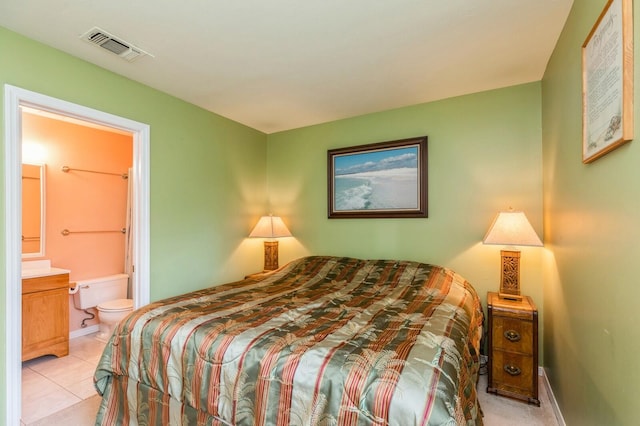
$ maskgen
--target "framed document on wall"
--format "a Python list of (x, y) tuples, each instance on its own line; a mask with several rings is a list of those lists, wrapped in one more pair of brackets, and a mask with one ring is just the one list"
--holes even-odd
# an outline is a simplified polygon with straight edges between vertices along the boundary
[(582, 46), (583, 114), (583, 163), (589, 163), (597, 159), (633, 138), (633, 29), (632, 0), (609, 0)]

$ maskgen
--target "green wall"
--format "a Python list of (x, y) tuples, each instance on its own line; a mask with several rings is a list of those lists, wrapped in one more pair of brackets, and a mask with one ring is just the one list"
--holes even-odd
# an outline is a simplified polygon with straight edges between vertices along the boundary
[[(151, 296), (153, 300), (222, 282), (241, 278), (243, 274), (261, 269), (261, 246), (258, 241), (244, 239), (266, 206), (266, 136), (262, 133), (208, 112), (160, 92), (18, 35), (0, 27), (0, 91), (4, 97), (4, 84), (9, 84), (149, 124), (151, 129), (150, 191), (151, 241)], [(5, 413), (6, 366), (3, 348), (0, 352), (0, 413)], [(0, 306), (6, 306), (6, 287), (17, 283), (7, 283), (3, 273), (0, 277)], [(0, 211), (1, 218), (0, 239), (5, 242), (4, 196), (1, 198)], [(0, 347), (4, 347), (6, 327), (4, 313), (0, 318)], [(5, 243), (0, 246), (0, 270), (5, 270)], [(1, 151), (0, 178), (4, 180), (4, 150)], [(4, 120), (0, 120), (0, 133), (4, 135)]]
[[(640, 332), (638, 312), (640, 264), (638, 260), (638, 242), (640, 238), (640, 146), (638, 141), (632, 141), (588, 165), (582, 163), (582, 127), (581, 47), (605, 4), (606, 0), (574, 2), (573, 8), (544, 75), (542, 87), (545, 240), (550, 253), (547, 262), (544, 291), (545, 321), (545, 364), (556, 398), (568, 425), (638, 425), (637, 401), (640, 394), (640, 369), (638, 363)], [(639, 104), (636, 100), (635, 124), (638, 135)], [(636, 13), (633, 26), (640, 29), (640, 15)], [(635, 30), (635, 46), (640, 46), (639, 32)], [(640, 69), (636, 50), (635, 69)], [(635, 77), (636, 94), (640, 85)]]
[[(268, 136), (85, 62), (0, 28), (0, 81), (149, 124), (151, 128), (151, 293), (152, 300), (236, 278), (261, 269), (261, 242), (244, 239), (265, 207), (283, 217), (295, 237), (280, 241), (280, 264), (306, 254), (325, 254), (375, 258), (401, 258), (439, 264), (455, 269), (475, 285), (484, 303), (486, 292), (498, 290), (500, 246), (484, 246), (480, 242), (497, 211), (511, 207), (524, 210), (540, 236), (545, 235), (545, 248), (522, 248), (522, 290), (537, 302), (541, 320), (541, 352), (568, 424), (624, 424), (632, 413), (623, 414), (638, 386), (625, 379), (629, 373), (616, 365), (631, 365), (638, 332), (618, 317), (637, 295), (629, 283), (637, 269), (628, 255), (637, 232), (630, 219), (637, 216), (640, 185), (632, 181), (632, 164), (637, 164), (637, 150), (632, 143), (585, 167), (580, 160), (580, 67), (579, 48), (602, 5), (576, 5), (542, 83), (538, 82), (439, 101), (273, 134)], [(327, 219), (327, 149), (428, 135), (429, 219)], [(0, 351), (0, 412), (4, 412), (5, 388), (4, 351)], [(0, 317), (0, 337), (4, 342), (5, 318)], [(608, 280), (614, 267), (619, 281)], [(617, 290), (604, 297), (601, 288)], [(5, 293), (0, 291), (0, 307), (5, 303)], [(5, 262), (2, 244), (0, 262)]]
[[(539, 82), (362, 116), (275, 134), (268, 135), (268, 191), (271, 210), (284, 218), (295, 238), (280, 240), (280, 258), (284, 261), (308, 254), (325, 254), (372, 258), (401, 258), (443, 265), (458, 271), (476, 287), (484, 303), (487, 291), (495, 291), (499, 288), (501, 246), (483, 246), (481, 241), (498, 211), (511, 207), (524, 210), (538, 233), (542, 237), (541, 88)], [(327, 219), (327, 149), (407, 138), (428, 135), (429, 219)], [(524, 293), (532, 296), (542, 314), (542, 262), (545, 248), (525, 247), (522, 251), (522, 287)]]

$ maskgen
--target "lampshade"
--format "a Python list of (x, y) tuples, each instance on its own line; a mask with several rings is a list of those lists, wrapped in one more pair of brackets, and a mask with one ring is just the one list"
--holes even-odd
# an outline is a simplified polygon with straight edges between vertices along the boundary
[(248, 237), (255, 238), (268, 238), (291, 237), (292, 235), (280, 217), (270, 215), (268, 216), (262, 216)]
[[(270, 215), (268, 216), (262, 216), (248, 237), (255, 238), (270, 238), (291, 237), (292, 235), (280, 217)], [(278, 240), (274, 241), (264, 241), (264, 270), (267, 271), (278, 269)]]
[(542, 242), (531, 225), (523, 211), (506, 211), (498, 214), (483, 240), (484, 244), (508, 245), (527, 246), (543, 246)]
[[(484, 244), (490, 244), (514, 246), (543, 246), (542, 242), (526, 217), (525, 212), (509, 210), (509, 211), (499, 213), (492, 224), (483, 241)], [(521, 300), (520, 287), (520, 251), (514, 250), (501, 250), (501, 276), (499, 297), (504, 299), (517, 300)]]

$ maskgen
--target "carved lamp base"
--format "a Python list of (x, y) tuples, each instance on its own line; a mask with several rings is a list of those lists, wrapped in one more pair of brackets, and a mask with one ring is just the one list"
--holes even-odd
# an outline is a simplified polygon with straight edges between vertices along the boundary
[(520, 289), (520, 251), (501, 250), (501, 279), (499, 297), (503, 299), (514, 300), (522, 300)]
[(267, 271), (275, 270), (279, 268), (278, 261), (278, 241), (264, 241), (264, 270)]

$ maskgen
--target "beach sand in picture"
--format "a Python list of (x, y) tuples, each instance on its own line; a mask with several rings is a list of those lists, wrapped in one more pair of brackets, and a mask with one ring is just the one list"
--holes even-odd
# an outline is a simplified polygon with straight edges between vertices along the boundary
[(335, 183), (334, 194), (336, 211), (395, 209), (418, 209), (418, 189), (417, 168), (399, 168), (393, 169), (371, 171), (345, 175), (339, 175), (335, 177)]

